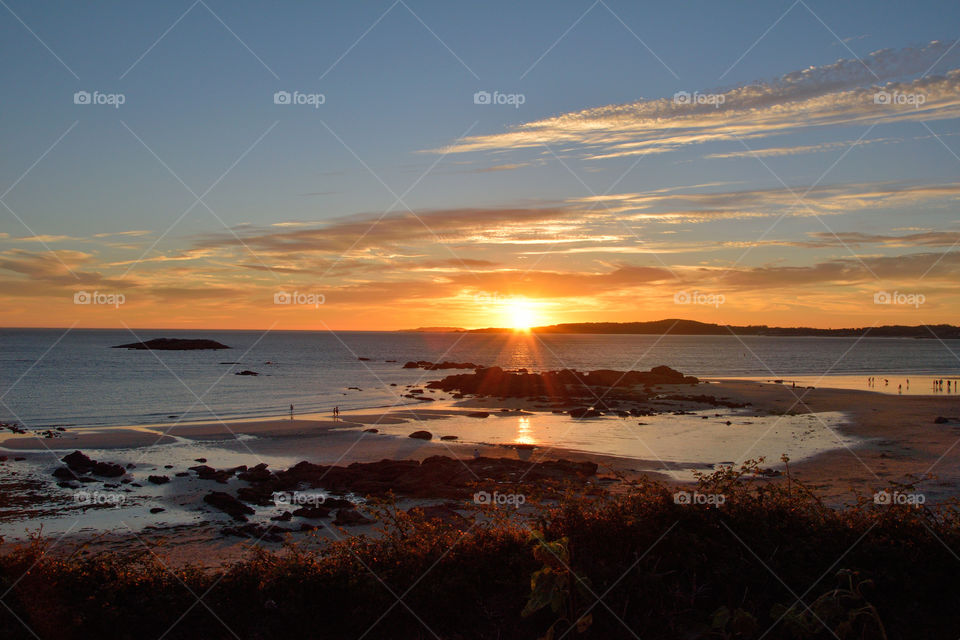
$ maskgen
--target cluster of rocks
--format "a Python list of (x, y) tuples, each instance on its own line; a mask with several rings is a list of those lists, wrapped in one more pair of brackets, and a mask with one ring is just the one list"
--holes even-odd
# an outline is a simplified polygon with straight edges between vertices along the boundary
[[(650, 387), (656, 385), (696, 385), (700, 381), (695, 377), (685, 375), (667, 366), (659, 366), (647, 371), (632, 371), (598, 370), (583, 373), (570, 369), (533, 373), (524, 370), (509, 372), (499, 367), (479, 368), (469, 374), (455, 374), (427, 384), (427, 388), (434, 388), (449, 392), (486, 396), (509, 397), (522, 397), (541, 396), (564, 399), (594, 395), (593, 389), (627, 389), (639, 386)], [(632, 399), (643, 399), (635, 395)]]
[(75, 451), (61, 459), (67, 466), (55, 469), (53, 475), (60, 480), (67, 482), (72, 481), (89, 482), (94, 481), (89, 475), (111, 478), (123, 476), (126, 472), (123, 466), (115, 463), (96, 461), (79, 451)]
[(460, 362), (444, 361), (439, 363), (435, 363), (428, 361), (420, 360), (422, 361), (408, 361), (402, 367), (406, 369), (419, 368), (426, 370), (459, 369), (471, 369), (475, 370), (482, 367), (473, 363), (467, 362)]

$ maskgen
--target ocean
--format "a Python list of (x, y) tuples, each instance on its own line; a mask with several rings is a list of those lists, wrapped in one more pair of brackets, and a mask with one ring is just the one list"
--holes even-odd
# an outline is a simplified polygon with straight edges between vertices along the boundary
[[(866, 376), (889, 377), (895, 386), (901, 378), (914, 378), (914, 392), (928, 389), (921, 381), (929, 376), (960, 377), (960, 341), (866, 338), (612, 335), (556, 335), (369, 332), (287, 332), (231, 331), (2, 329), (0, 337), (0, 420), (29, 427), (158, 424), (182, 421), (286, 415), (292, 403), (298, 414), (398, 405), (408, 402), (398, 396), (405, 384), (421, 384), (454, 372), (401, 368), (407, 360), (451, 360), (534, 370), (557, 369), (645, 369), (662, 364), (699, 377), (774, 379), (819, 381), (819, 386), (865, 386)], [(226, 351), (140, 351), (110, 348), (116, 345), (159, 337), (211, 338), (232, 347)], [(237, 376), (240, 370), (258, 371), (259, 376)]]

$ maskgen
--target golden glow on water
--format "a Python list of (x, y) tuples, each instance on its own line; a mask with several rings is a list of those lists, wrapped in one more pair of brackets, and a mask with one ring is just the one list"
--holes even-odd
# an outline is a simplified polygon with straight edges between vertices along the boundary
[(532, 445), (537, 443), (537, 441), (534, 437), (530, 422), (529, 416), (518, 416), (517, 433), (514, 441), (518, 444), (527, 444)]

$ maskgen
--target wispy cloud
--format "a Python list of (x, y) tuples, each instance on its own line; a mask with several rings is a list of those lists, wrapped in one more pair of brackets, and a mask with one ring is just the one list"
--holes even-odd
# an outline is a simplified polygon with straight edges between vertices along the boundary
[[(688, 103), (679, 104), (669, 97), (583, 110), (520, 125), (509, 132), (469, 137), (435, 152), (456, 153), (540, 148), (544, 145), (579, 146), (584, 157), (598, 159), (667, 152), (694, 143), (753, 139), (816, 126), (942, 119), (960, 117), (960, 48), (951, 49), (948, 43), (934, 41), (923, 47), (879, 50), (860, 60), (841, 59), (834, 63), (788, 73), (771, 82), (760, 82), (714, 92), (722, 97), (721, 105)], [(921, 107), (875, 103), (878, 90), (925, 96)], [(935, 67), (954, 69), (944, 75), (912, 77)]]

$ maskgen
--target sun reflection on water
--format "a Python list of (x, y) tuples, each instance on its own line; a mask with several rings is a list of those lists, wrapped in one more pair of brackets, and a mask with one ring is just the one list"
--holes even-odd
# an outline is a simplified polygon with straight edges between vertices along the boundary
[(536, 440), (533, 436), (532, 429), (530, 425), (530, 421), (529, 416), (518, 416), (517, 434), (514, 440), (516, 444), (536, 444)]

